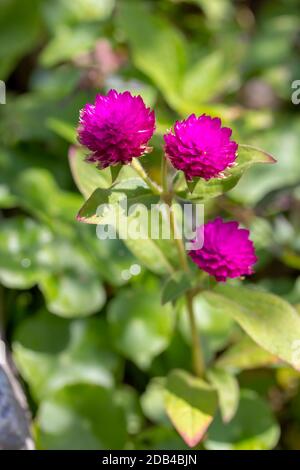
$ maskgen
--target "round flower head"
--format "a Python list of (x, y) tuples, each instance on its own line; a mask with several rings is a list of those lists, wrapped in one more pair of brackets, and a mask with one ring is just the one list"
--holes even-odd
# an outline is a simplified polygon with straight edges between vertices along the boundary
[(84, 108), (80, 111), (80, 119), (78, 131), (79, 142), (88, 148), (91, 152), (87, 159), (88, 162), (97, 163), (99, 168), (103, 168), (113, 165), (130, 163), (134, 157), (139, 157), (148, 151), (147, 143), (152, 136), (155, 128), (155, 119), (154, 112), (147, 108), (140, 96), (133, 96), (127, 91), (123, 93), (119, 93), (114, 90), (110, 90), (107, 96), (97, 95), (96, 97), (95, 104), (86, 104)]
[(184, 172), (187, 179), (191, 180), (195, 177), (200, 177), (208, 180), (214, 177), (222, 176), (222, 171), (234, 164), (236, 158), (238, 146), (236, 142), (229, 140), (232, 133), (231, 128), (221, 127), (221, 120), (218, 118), (212, 118), (204, 114), (198, 117), (193, 114), (185, 120), (175, 122), (174, 131), (171, 131), (164, 136), (165, 144), (165, 151), (167, 156), (175, 168)]
[[(211, 221), (202, 226), (198, 227), (196, 233), (196, 239), (192, 242), (195, 246), (188, 254), (195, 263), (202, 269), (214, 277), (218, 281), (226, 281), (227, 278), (233, 278), (253, 274), (253, 266), (257, 260), (253, 243), (249, 238), (249, 231), (245, 229), (239, 228), (238, 223), (234, 221), (229, 222), (225, 222), (219, 217)], [(202, 249), (197, 247), (202, 239), (203, 243)]]

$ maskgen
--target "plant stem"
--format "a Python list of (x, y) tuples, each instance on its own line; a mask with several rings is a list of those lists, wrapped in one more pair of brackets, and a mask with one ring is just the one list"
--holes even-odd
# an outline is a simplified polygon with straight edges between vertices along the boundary
[(187, 309), (190, 323), (192, 339), (193, 363), (195, 375), (199, 377), (203, 377), (205, 370), (205, 364), (203, 356), (202, 348), (200, 343), (200, 339), (198, 334), (193, 305), (193, 298), (192, 293), (188, 292), (185, 297), (186, 297)]
[(181, 237), (180, 239), (177, 233), (177, 229), (175, 217), (173, 208), (172, 207), (172, 202), (167, 199), (165, 199), (169, 206), (170, 222), (170, 228), (172, 237), (176, 245), (180, 261), (180, 263), (182, 267), (185, 272), (189, 272), (189, 269), (187, 261), (185, 249)]
[(162, 185), (164, 194), (168, 194), (168, 189), (167, 170), (167, 160), (164, 154), (162, 157), (161, 169), (161, 173)]
[[(149, 177), (143, 167), (137, 159), (133, 159), (131, 163), (132, 167), (152, 191), (155, 195), (160, 195), (169, 206), (170, 222), (170, 231), (178, 252), (180, 263), (184, 271), (188, 273), (189, 269), (184, 245), (182, 239), (178, 235), (174, 211), (172, 206), (173, 198), (168, 190), (167, 177), (167, 162), (165, 157), (163, 157), (162, 166), (162, 181), (163, 189)], [(193, 305), (193, 291), (188, 291), (185, 296), (186, 298), (187, 308), (191, 329), (192, 341), (193, 363), (195, 375), (201, 377), (204, 375), (205, 367), (202, 350), (198, 334)]]
[[(200, 343), (200, 339), (198, 334), (194, 311), (193, 304), (193, 295), (192, 291), (188, 291), (185, 296), (186, 300), (187, 308), (190, 324), (192, 340), (193, 366), (195, 375), (199, 377), (203, 377), (205, 369), (205, 364), (203, 356), (202, 348)], [(185, 250), (184, 245), (182, 239), (177, 236), (176, 223), (174, 212), (172, 208), (172, 198), (165, 197), (165, 202), (169, 205), (170, 211), (170, 229), (172, 237), (176, 245), (181, 265), (183, 270), (188, 273), (189, 269)]]
[(161, 187), (150, 178), (139, 161), (135, 158), (134, 158), (131, 163), (132, 168), (136, 171), (136, 172), (145, 182), (152, 191), (153, 193), (157, 195), (161, 195), (162, 191)]

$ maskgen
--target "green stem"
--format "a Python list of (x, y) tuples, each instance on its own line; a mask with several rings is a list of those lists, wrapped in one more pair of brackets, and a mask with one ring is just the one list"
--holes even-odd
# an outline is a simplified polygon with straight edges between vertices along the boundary
[(204, 377), (205, 368), (205, 364), (201, 345), (200, 340), (197, 329), (193, 305), (193, 296), (189, 291), (186, 296), (187, 309), (190, 323), (192, 339), (193, 363), (194, 371), (196, 376), (200, 377)]
[(161, 195), (162, 191), (161, 187), (150, 178), (139, 161), (138, 160), (134, 158), (131, 163), (132, 168), (136, 171), (136, 172), (145, 182), (152, 191), (153, 193), (157, 195)]
[(168, 201), (167, 197), (165, 200), (167, 203), (169, 207), (170, 221), (170, 227), (171, 235), (176, 245), (179, 257), (180, 263), (182, 267), (185, 272), (189, 272), (189, 269), (187, 261), (185, 249), (181, 237), (180, 239), (177, 233), (177, 228), (174, 211), (172, 207), (172, 201)]
[[(200, 340), (197, 329), (193, 304), (193, 295), (191, 291), (188, 291), (185, 296), (191, 331), (192, 341), (193, 365), (195, 375), (199, 377), (203, 377), (205, 370), (205, 364), (201, 345)], [(174, 212), (172, 206), (172, 198), (165, 197), (165, 202), (169, 205), (170, 211), (170, 228), (172, 237), (176, 245), (181, 265), (183, 270), (188, 273), (189, 272), (189, 268), (187, 260), (186, 253), (182, 239), (177, 236), (176, 222)]]
[(162, 156), (161, 171), (161, 175), (163, 190), (164, 194), (168, 194), (168, 189), (167, 170), (167, 160), (165, 156), (165, 155)]

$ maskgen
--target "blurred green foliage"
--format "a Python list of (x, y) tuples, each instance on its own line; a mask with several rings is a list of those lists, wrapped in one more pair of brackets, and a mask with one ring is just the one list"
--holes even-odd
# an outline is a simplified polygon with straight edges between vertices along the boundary
[[(300, 32), (298, 18), (299, 0), (232, 1), (228, 0), (64, 0), (1, 0), (0, 8), (0, 77), (7, 85), (6, 105), (0, 105), (0, 242), (1, 322), (20, 374), (25, 384), (32, 411), (36, 447), (43, 449), (83, 448), (88, 449), (183, 449), (185, 445), (165, 416), (162, 405), (163, 378), (171, 368), (191, 369), (189, 330), (181, 306), (176, 310), (160, 304), (161, 280), (156, 273), (164, 274), (169, 260), (162, 260), (159, 245), (143, 247), (144, 257), (138, 275), (130, 275), (130, 267), (138, 262), (121, 240), (98, 241), (94, 228), (76, 221), (76, 215), (84, 200), (74, 185), (72, 174), (84, 177), (92, 189), (100, 185), (92, 168), (83, 169), (82, 160), (68, 160), (69, 145), (74, 144), (79, 109), (98, 92), (104, 92), (113, 87), (138, 93), (156, 110), (158, 135), (153, 139), (154, 153), (142, 159), (154, 178), (158, 175), (157, 161), (163, 133), (179, 117), (192, 113), (207, 113), (219, 116), (232, 127), (237, 142), (256, 145), (275, 155), (278, 165), (251, 167), (233, 191), (206, 205), (206, 218), (218, 214), (237, 219), (251, 229), (259, 257), (257, 272), (249, 282), (275, 293), (296, 305), (300, 303), (300, 108), (291, 103), (292, 81), (300, 78)], [(238, 410), (231, 422), (225, 425), (218, 416), (202, 446), (208, 449), (300, 449), (300, 373), (278, 363), (275, 358), (247, 339), (233, 320), (232, 315), (201, 297), (196, 301), (196, 312), (207, 361), (218, 358), (218, 363), (234, 371), (242, 390)], [(103, 187), (109, 187), (109, 180), (103, 179)]]

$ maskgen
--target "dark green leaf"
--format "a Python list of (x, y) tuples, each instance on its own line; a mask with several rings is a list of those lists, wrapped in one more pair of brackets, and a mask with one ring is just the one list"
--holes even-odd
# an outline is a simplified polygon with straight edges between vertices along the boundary
[(139, 289), (123, 291), (110, 303), (108, 310), (108, 319), (110, 326), (114, 347), (126, 357), (130, 359), (142, 369), (147, 369), (150, 365), (154, 357), (164, 351), (170, 342), (173, 331), (175, 316), (173, 309), (168, 305), (163, 307), (160, 303), (155, 292)]
[(163, 305), (171, 301), (174, 301), (184, 294), (186, 291), (192, 287), (192, 281), (191, 276), (183, 272), (176, 272), (168, 279), (163, 287), (162, 294), (162, 303)]
[(117, 402), (116, 396), (112, 391), (97, 385), (82, 384), (63, 387), (45, 400), (39, 409), (36, 422), (37, 444), (39, 449), (57, 450), (68, 449), (99, 450), (104, 449), (122, 449), (126, 441), (126, 423), (123, 409)]
[(102, 319), (67, 320), (59, 318), (45, 311), (41, 312), (23, 321), (15, 333), (13, 341), (13, 351), (14, 359), (22, 376), (26, 380), (35, 399), (39, 401), (63, 386), (80, 382), (91, 384), (96, 384), (106, 387), (111, 387), (114, 382), (114, 376), (120, 364), (117, 357), (110, 347), (107, 326), (106, 322)]
[(264, 450), (273, 449), (277, 444), (280, 434), (280, 429), (267, 403), (253, 392), (244, 390), (242, 392), (238, 410), (234, 418), (227, 424), (223, 423), (220, 415), (217, 415), (208, 433), (208, 438), (205, 444), (206, 448), (212, 450)]

